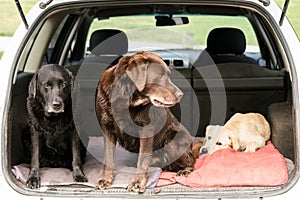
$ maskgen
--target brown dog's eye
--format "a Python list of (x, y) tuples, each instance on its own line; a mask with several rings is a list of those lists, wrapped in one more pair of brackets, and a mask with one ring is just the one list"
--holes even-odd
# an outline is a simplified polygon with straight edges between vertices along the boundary
[(162, 78), (166, 78), (170, 75), (166, 72), (161, 72), (158, 77)]
[(208, 140), (212, 139), (211, 138), (211, 136), (208, 136)]
[(217, 145), (221, 146), (223, 144), (220, 142), (216, 142), (216, 146)]

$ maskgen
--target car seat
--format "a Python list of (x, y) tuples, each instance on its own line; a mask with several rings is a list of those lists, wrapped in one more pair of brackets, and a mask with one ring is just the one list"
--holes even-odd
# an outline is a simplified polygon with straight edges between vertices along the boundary
[(207, 40), (207, 46), (205, 50), (200, 54), (199, 58), (195, 61), (195, 66), (199, 66), (215, 64), (224, 63), (235, 62), (248, 63), (257, 64), (256, 60), (247, 56), (244, 54), (246, 47), (246, 39), (244, 33), (240, 30), (236, 28), (214, 28), (209, 34)]
[(106, 62), (112, 65), (116, 64), (116, 63), (121, 56), (127, 53), (128, 49), (128, 39), (126, 35), (123, 31), (115, 29), (100, 29), (102, 30), (97, 30), (92, 33), (90, 38), (90, 42), (89, 49), (91, 53), (91, 55), (86, 58), (86, 62), (94, 62), (101, 61), (101, 63)]
[(101, 29), (93, 32), (90, 38), (89, 52), (90, 50), (91, 54), (86, 57), (84, 61), (81, 65), (76, 75), (76, 80), (79, 86), (79, 92), (77, 92), (77, 97), (79, 100), (78, 104), (78, 108), (74, 112), (75, 125), (79, 128), (81, 134), (81, 138), (86, 141), (89, 136), (101, 136), (102, 132), (97, 119), (95, 108), (95, 96), (100, 77), (106, 69), (116, 64), (121, 57), (128, 52), (128, 39), (126, 35), (123, 31), (112, 29)]

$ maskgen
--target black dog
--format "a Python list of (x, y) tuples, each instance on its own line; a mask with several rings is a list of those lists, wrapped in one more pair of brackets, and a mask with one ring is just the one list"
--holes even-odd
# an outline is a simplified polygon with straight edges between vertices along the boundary
[(85, 148), (81, 142), (75, 127), (73, 118), (71, 94), (74, 82), (74, 79), (71, 73), (60, 66), (55, 64), (51, 64), (41, 67), (35, 74), (32, 79), (29, 86), (29, 92), (27, 100), (27, 106), (29, 117), (29, 123), (31, 134), (31, 169), (26, 185), (31, 188), (37, 188), (40, 186), (39, 167), (61, 167), (73, 169), (73, 177), (75, 182), (86, 182), (87, 180), (82, 171), (81, 166), (85, 156)]

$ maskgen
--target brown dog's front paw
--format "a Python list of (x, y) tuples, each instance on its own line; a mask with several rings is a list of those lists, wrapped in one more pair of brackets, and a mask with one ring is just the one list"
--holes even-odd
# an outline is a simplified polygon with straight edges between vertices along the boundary
[(105, 189), (109, 189), (111, 187), (112, 183), (112, 178), (106, 179), (101, 178), (96, 185), (96, 189), (104, 190)]
[(26, 186), (32, 189), (36, 189), (40, 187), (40, 180), (39, 176), (32, 176), (28, 177), (28, 178), (26, 182)]
[(144, 192), (146, 188), (146, 186), (147, 180), (146, 175), (142, 174), (143, 175), (137, 175), (131, 182), (128, 186), (127, 189), (129, 191), (133, 191), (141, 193), (145, 193)]
[(185, 169), (181, 170), (178, 171), (176, 175), (179, 176), (188, 176), (193, 170), (193, 168), (191, 167), (186, 167)]

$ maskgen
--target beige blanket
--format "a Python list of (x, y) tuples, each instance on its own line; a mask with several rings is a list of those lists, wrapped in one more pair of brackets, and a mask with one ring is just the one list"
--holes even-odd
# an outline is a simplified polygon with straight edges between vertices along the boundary
[[(103, 137), (90, 137), (88, 146), (87, 151), (86, 161), (83, 167), (84, 173), (88, 180), (88, 183), (75, 183), (73, 180), (72, 171), (68, 169), (62, 168), (47, 168), (45, 167), (40, 169), (41, 186), (65, 185), (80, 184), (92, 187), (94, 187), (98, 180), (100, 176), (102, 169), (103, 154), (104, 150)], [(112, 188), (126, 188), (135, 175), (136, 168), (135, 167), (137, 159), (137, 154), (131, 153), (123, 149), (119, 146), (117, 146), (114, 161), (115, 159), (115, 176)], [(12, 167), (12, 171), (16, 178), (25, 185), (30, 169), (30, 165), (26, 164), (21, 164)], [(150, 167), (149, 170), (148, 177), (147, 188), (151, 188), (155, 187), (157, 183), (161, 173), (161, 168), (154, 167)]]

